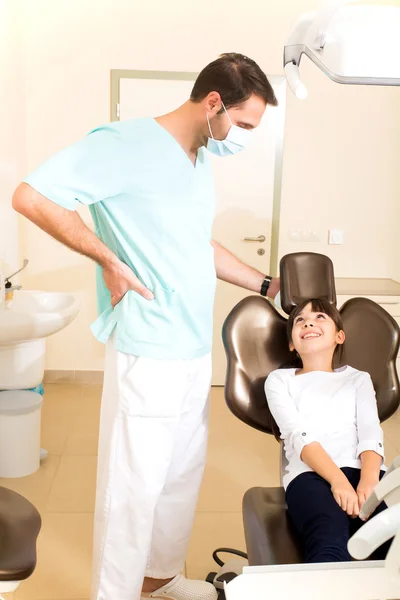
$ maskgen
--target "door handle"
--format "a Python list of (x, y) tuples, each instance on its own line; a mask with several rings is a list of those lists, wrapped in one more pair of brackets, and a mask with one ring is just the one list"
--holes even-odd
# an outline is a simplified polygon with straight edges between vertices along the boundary
[(260, 242), (261, 243), (266, 241), (266, 237), (263, 235), (259, 235), (261, 236), (253, 237), (246, 237), (245, 236), (244, 241), (256, 242)]

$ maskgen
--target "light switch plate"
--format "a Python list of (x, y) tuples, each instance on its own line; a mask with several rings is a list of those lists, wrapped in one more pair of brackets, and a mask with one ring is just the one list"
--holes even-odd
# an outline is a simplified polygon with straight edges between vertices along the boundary
[(344, 243), (344, 230), (336, 229), (330, 229), (329, 232), (329, 244), (334, 245), (340, 245)]

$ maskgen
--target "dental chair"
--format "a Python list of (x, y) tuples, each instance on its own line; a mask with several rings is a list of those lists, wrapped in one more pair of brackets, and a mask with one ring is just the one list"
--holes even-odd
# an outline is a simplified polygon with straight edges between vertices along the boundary
[[(223, 339), (228, 363), (225, 390), (226, 403), (233, 414), (246, 424), (268, 434), (272, 434), (272, 417), (269, 411), (264, 391), (264, 381), (271, 371), (291, 362), (293, 358), (289, 350), (286, 333), (286, 320), (269, 301), (260, 296), (249, 296), (240, 302), (229, 314), (223, 326)], [(392, 416), (400, 404), (400, 387), (395, 365), (399, 347), (400, 333), (398, 324), (385, 310), (373, 301), (363, 298), (354, 298), (347, 301), (340, 310), (346, 334), (346, 340), (340, 366), (346, 364), (370, 374), (375, 388), (379, 415), (381, 422)], [(243, 520), (249, 565), (289, 565), (303, 562), (300, 544), (289, 520), (283, 487), (268, 488), (256, 487), (247, 491), (243, 500)], [(333, 265), (330, 259), (324, 255), (312, 253), (296, 253), (283, 256), (280, 265), (282, 311), (288, 314), (297, 305), (308, 298), (323, 297), (336, 306), (336, 297)], [(281, 444), (281, 474), (283, 475), (285, 464), (283, 448)]]
[(27, 579), (33, 572), (36, 565), (36, 542), (41, 526), (41, 518), (35, 507), (26, 499), (13, 491), (0, 486), (0, 598), (2, 593), (14, 592), (22, 580)]

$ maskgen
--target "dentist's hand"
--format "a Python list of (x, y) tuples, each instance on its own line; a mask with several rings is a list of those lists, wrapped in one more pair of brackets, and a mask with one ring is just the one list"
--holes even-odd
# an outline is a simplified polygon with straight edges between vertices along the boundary
[(103, 277), (106, 286), (110, 292), (111, 298), (111, 303), (113, 308), (119, 303), (128, 291), (132, 290), (142, 296), (146, 299), (151, 300), (155, 299), (153, 293), (144, 286), (129, 267), (121, 261), (118, 261), (103, 268)]

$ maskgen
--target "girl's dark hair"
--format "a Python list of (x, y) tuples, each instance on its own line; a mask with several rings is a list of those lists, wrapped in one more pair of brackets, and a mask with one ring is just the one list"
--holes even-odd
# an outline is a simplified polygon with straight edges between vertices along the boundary
[(272, 87), (267, 77), (255, 61), (241, 54), (235, 53), (225, 53), (209, 64), (201, 71), (196, 80), (191, 95), (191, 100), (198, 103), (210, 93), (214, 91), (219, 93), (226, 108), (240, 105), (249, 99), (253, 94), (263, 99), (265, 104), (277, 106), (278, 102)]
[[(292, 333), (295, 320), (307, 305), (311, 303), (311, 311), (317, 313), (323, 313), (332, 319), (336, 327), (337, 331), (343, 330), (343, 325), (340, 313), (335, 306), (331, 304), (324, 298), (312, 298), (304, 301), (300, 304), (291, 310), (287, 323), (287, 332), (288, 344), (292, 343)], [(303, 366), (301, 358), (296, 351), (292, 351), (292, 361), (279, 368), (302, 368)], [(343, 353), (343, 344), (338, 344), (335, 349), (333, 356), (332, 367), (340, 365)], [(278, 426), (271, 414), (271, 429), (277, 441), (281, 442), (280, 431)]]
[[(336, 327), (337, 331), (343, 330), (343, 325), (340, 313), (335, 306), (331, 304), (324, 298), (312, 298), (304, 301), (293, 309), (290, 314), (287, 323), (287, 332), (288, 344), (292, 343), (292, 333), (294, 324), (296, 319), (306, 306), (311, 303), (311, 310), (315, 313), (323, 313), (332, 319)], [(343, 345), (338, 344), (334, 352), (332, 366), (339, 363), (342, 357), (343, 351)], [(300, 357), (295, 351), (293, 352), (294, 358), (294, 362), (298, 363), (299, 368), (302, 368), (302, 362)]]

